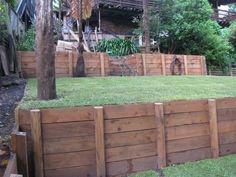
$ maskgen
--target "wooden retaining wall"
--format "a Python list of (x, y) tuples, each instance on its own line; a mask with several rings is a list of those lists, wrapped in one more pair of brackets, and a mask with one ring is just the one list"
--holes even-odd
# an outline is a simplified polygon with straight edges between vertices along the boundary
[[(108, 58), (110, 57), (104, 53), (84, 53), (86, 73), (87, 76), (106, 76), (113, 75), (117, 76), (124, 75), (140, 75), (138, 76), (147, 75), (147, 76), (154, 75), (171, 75), (170, 66), (173, 59), (174, 55), (158, 54), (136, 54), (127, 56), (122, 60)], [(182, 75), (207, 75), (205, 56), (185, 55), (177, 55), (181, 62), (182, 66)], [(77, 58), (77, 52), (57, 52), (55, 64), (57, 77), (68, 77), (73, 76), (75, 69)], [(35, 52), (18, 52), (18, 56), (20, 57), (21, 61), (21, 66), (22, 72), (25, 77), (35, 77), (36, 73), (35, 68)]]
[(52, 109), (30, 110), (19, 110), (17, 118), (20, 129), (26, 132), (28, 141), (28, 153), (33, 157), (35, 162), (36, 176), (44, 175), (46, 177), (74, 177), (79, 176), (84, 177), (89, 176), (93, 177), (120, 176), (132, 173), (151, 169), (155, 170), (169, 165), (217, 157), (229, 154), (236, 153), (236, 98), (227, 98), (215, 100), (177, 101), (171, 102), (148, 104), (111, 105), (96, 107), (83, 107)]

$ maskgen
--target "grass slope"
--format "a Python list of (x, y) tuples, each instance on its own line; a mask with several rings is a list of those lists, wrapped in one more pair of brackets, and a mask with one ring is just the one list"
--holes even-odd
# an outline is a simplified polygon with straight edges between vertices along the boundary
[[(162, 169), (162, 177), (235, 177), (236, 175), (236, 167), (235, 169), (236, 163), (236, 155), (232, 155), (213, 160), (204, 160), (196, 162), (186, 163), (186, 164), (169, 167)], [(151, 171), (147, 171), (149, 172), (145, 172), (129, 176), (130, 177), (160, 177), (160, 176), (157, 172)]]
[(95, 105), (114, 104), (135, 103), (156, 102), (173, 100), (213, 98), (236, 96), (236, 78), (232, 77), (211, 77), (207, 76), (203, 77), (197, 76), (196, 77), (192, 76), (185, 77), (185, 76), (172, 76), (168, 77), (107, 77), (85, 78), (61, 78), (57, 79), (57, 91), (58, 99), (50, 101), (40, 101), (36, 100), (36, 80), (32, 79), (28, 81), (25, 98), (21, 104), (21, 107), (26, 109), (37, 108), (64, 107), (69, 107), (85, 105)]

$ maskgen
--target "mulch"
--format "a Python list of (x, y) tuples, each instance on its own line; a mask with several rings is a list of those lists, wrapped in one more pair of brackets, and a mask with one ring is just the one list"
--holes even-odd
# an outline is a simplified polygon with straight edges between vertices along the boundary
[(17, 78), (16, 76), (7, 76), (3, 77), (0, 77), (0, 135), (4, 141), (8, 144), (9, 144), (10, 140), (10, 135), (15, 122), (14, 113), (14, 111), (19, 102), (22, 98), (23, 97), (26, 83), (26, 80)]

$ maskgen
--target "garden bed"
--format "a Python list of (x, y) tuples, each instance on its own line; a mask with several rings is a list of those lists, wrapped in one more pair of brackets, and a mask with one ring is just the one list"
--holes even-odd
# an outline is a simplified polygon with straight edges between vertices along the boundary
[[(101, 176), (120, 176), (151, 169), (155, 170), (170, 165), (222, 156), (236, 152), (236, 130), (235, 126), (236, 98), (222, 98), (236, 95), (235, 78), (225, 77), (108, 77), (106, 78), (90, 78), (76, 79), (66, 78), (57, 80), (59, 100), (46, 102), (36, 101), (35, 80), (30, 80), (27, 87), (27, 93), (16, 115), (16, 119), (21, 131), (26, 132), (29, 159), (34, 159), (36, 174), (48, 177)], [(30, 173), (33, 163), (29, 161), (28, 166)], [(205, 98), (219, 98), (221, 99), (209, 99)], [(172, 101), (180, 99), (183, 101)]]

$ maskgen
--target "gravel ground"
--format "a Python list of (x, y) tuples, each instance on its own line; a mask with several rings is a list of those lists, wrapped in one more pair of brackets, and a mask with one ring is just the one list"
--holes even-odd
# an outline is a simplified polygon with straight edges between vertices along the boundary
[(14, 111), (19, 102), (23, 96), (26, 82), (24, 79), (19, 79), (13, 76), (14, 77), (4, 77), (0, 78), (1, 79), (0, 94), (0, 135), (6, 143), (10, 143), (10, 136), (15, 120), (14, 115)]

